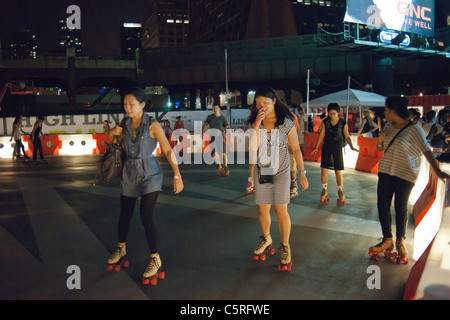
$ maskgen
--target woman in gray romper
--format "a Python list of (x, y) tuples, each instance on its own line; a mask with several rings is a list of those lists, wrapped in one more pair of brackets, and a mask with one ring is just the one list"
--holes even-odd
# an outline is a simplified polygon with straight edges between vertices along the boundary
[[(261, 241), (254, 252), (254, 259), (265, 258), (264, 252), (272, 251), (272, 239), (270, 233), (271, 220), (270, 213), (272, 204), (278, 221), (281, 237), (281, 254), (279, 270), (290, 270), (292, 263), (289, 241), (291, 226), (290, 217), (287, 208), (290, 201), (290, 157), (288, 147), (290, 145), (300, 173), (300, 182), (304, 191), (308, 188), (308, 181), (305, 174), (304, 165), (296, 131), (293, 121), (294, 115), (289, 111), (289, 107), (278, 98), (275, 91), (269, 87), (262, 87), (255, 93), (255, 101), (251, 107), (248, 121), (254, 129), (250, 135), (250, 163), (256, 163), (254, 175), (255, 179), (255, 196), (262, 232)], [(258, 152), (256, 161), (253, 160)]]
[(161, 261), (157, 248), (157, 230), (153, 218), (153, 213), (158, 195), (161, 190), (163, 177), (160, 166), (153, 154), (158, 142), (170, 164), (174, 173), (173, 186), (176, 194), (182, 191), (183, 185), (177, 162), (161, 125), (151, 117), (144, 113), (146, 97), (144, 91), (140, 88), (133, 88), (124, 93), (124, 108), (129, 118), (123, 121), (122, 125), (111, 129), (110, 136), (118, 136), (125, 148), (126, 156), (121, 183), (120, 214), (118, 225), (118, 245), (108, 261), (108, 265), (115, 265), (123, 262), (126, 254), (125, 247), (131, 220), (137, 198), (141, 196), (140, 213), (150, 251), (150, 261), (143, 275), (143, 282), (147, 284), (150, 278), (155, 279), (161, 269)]

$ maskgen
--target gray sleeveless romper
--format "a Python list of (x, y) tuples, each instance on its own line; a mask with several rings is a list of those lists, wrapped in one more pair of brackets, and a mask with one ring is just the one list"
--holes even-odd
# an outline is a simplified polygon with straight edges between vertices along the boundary
[(125, 122), (125, 126), (123, 130), (123, 143), (125, 147), (126, 156), (123, 171), (121, 183), (121, 194), (128, 197), (138, 197), (142, 195), (162, 190), (163, 175), (160, 166), (153, 153), (157, 145), (157, 139), (150, 136), (150, 127), (151, 123), (154, 119), (145, 114), (143, 120), (140, 126), (136, 132), (136, 138), (132, 137), (131, 118)]

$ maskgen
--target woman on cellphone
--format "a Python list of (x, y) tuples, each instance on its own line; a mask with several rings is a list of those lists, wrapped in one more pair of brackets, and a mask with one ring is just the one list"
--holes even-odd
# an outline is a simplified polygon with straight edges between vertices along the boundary
[[(308, 182), (296, 131), (293, 120), (294, 116), (290, 111), (288, 106), (278, 98), (275, 91), (269, 87), (264, 87), (255, 92), (255, 100), (251, 107), (248, 122), (253, 128), (250, 140), (251, 163), (255, 163), (254, 175), (255, 179), (255, 199), (258, 209), (258, 214), (262, 232), (261, 240), (254, 252), (254, 259), (265, 259), (265, 252), (275, 252), (271, 249), (272, 241), (270, 231), (271, 223), (270, 210), (273, 205), (276, 214), (281, 235), (281, 253), (279, 270), (291, 270), (292, 263), (291, 252), (289, 242), (291, 227), (291, 222), (288, 210), (288, 204), (290, 200), (290, 157), (288, 149), (288, 143), (291, 147), (300, 173), (300, 182), (304, 191), (308, 188)], [(264, 150), (268, 151), (266, 155), (270, 154), (270, 164), (264, 158)], [(254, 158), (257, 153), (257, 159)]]

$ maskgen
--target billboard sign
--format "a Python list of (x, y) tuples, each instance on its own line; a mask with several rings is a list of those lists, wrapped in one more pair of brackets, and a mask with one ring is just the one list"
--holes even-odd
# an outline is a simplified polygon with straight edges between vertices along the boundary
[(381, 29), (386, 29), (414, 33), (426, 36), (434, 36), (435, 10), (435, 0), (347, 0), (347, 8), (344, 20), (346, 22), (365, 24), (372, 28)]

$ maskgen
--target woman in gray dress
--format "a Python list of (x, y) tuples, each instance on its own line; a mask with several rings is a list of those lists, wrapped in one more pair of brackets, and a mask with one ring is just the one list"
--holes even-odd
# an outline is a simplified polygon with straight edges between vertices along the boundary
[(124, 121), (121, 126), (117, 126), (110, 131), (110, 136), (118, 136), (125, 148), (126, 156), (121, 183), (120, 214), (118, 225), (118, 245), (108, 261), (109, 266), (117, 265), (123, 262), (126, 254), (125, 246), (134, 209), (137, 198), (141, 196), (140, 213), (150, 251), (150, 261), (143, 275), (143, 283), (156, 283), (156, 276), (160, 275), (161, 265), (161, 260), (158, 253), (157, 230), (153, 219), (155, 206), (159, 192), (161, 191), (163, 178), (160, 166), (153, 154), (158, 142), (171, 166), (174, 174), (173, 186), (175, 194), (179, 193), (184, 188), (176, 158), (161, 126), (158, 122), (144, 113), (146, 101), (145, 92), (140, 88), (133, 88), (124, 93), (124, 108), (129, 118)]
[(289, 245), (289, 240), (291, 228), (291, 221), (287, 208), (290, 201), (290, 157), (288, 147), (290, 145), (300, 173), (300, 182), (304, 191), (308, 188), (308, 181), (305, 174), (304, 165), (296, 131), (293, 121), (294, 117), (287, 105), (278, 98), (275, 91), (269, 87), (262, 87), (255, 93), (255, 101), (251, 107), (248, 122), (254, 129), (250, 135), (250, 163), (255, 163), (255, 199), (258, 209), (259, 219), (262, 230), (261, 241), (254, 252), (254, 259), (265, 259), (265, 252), (273, 252), (270, 232), (271, 222), (270, 210), (273, 205), (277, 217), (281, 236), (281, 253), (279, 270), (290, 270), (292, 265), (291, 252)]

